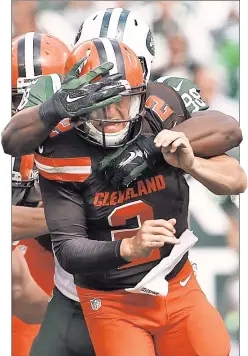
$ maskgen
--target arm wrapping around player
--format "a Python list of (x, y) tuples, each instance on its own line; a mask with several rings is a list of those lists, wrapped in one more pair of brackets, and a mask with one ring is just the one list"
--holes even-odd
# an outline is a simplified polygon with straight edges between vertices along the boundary
[[(242, 140), (242, 133), (240, 129), (239, 124), (234, 118), (221, 112), (212, 110), (192, 112), (187, 110), (183, 98), (183, 94), (177, 92), (174, 88), (164, 83), (150, 83), (147, 89), (147, 95), (148, 99), (146, 103), (147, 112), (146, 116), (153, 130), (155, 135), (165, 129), (184, 133), (189, 140), (195, 155), (201, 157), (210, 157), (222, 154), (239, 145)], [(164, 119), (161, 112), (159, 105), (155, 105), (159, 97), (162, 103), (166, 103), (173, 112), (168, 118)]]
[[(81, 117), (93, 111), (122, 100), (119, 94), (126, 88), (118, 82), (122, 76), (118, 74), (110, 75), (103, 77), (96, 82), (91, 82), (96, 78), (109, 72), (114, 66), (112, 62), (107, 62), (93, 69), (88, 73), (78, 78), (78, 68), (88, 59), (85, 57), (76, 63), (66, 75), (61, 84), (61, 79), (58, 75), (57, 81), (62, 86), (58, 90), (54, 90), (54, 79), (51, 75), (39, 77), (26, 91), (18, 108), (19, 111), (23, 109), (23, 112), (15, 114), (9, 124), (2, 133), (2, 145), (5, 153), (15, 156), (19, 156), (31, 153), (40, 145), (45, 141), (49, 134), (62, 119), (71, 118), (76, 121)], [(71, 95), (74, 100), (69, 101)], [(33, 108), (28, 107), (38, 106)]]
[(246, 174), (240, 166), (237, 160), (228, 156), (224, 155), (207, 159), (195, 157), (189, 141), (183, 132), (172, 132), (168, 130), (163, 130), (158, 134), (154, 140), (156, 147), (160, 148), (166, 162), (175, 167), (180, 168), (200, 182), (215, 194), (224, 195), (238, 194), (244, 192), (247, 186), (247, 181)]
[[(28, 154), (32, 152), (36, 149), (38, 145), (45, 141), (51, 132), (52, 128), (56, 126), (56, 122), (53, 127), (46, 127), (44, 123), (40, 119), (39, 111), (40, 105), (35, 106), (27, 108), (15, 114), (2, 133), (2, 144), (4, 152), (13, 156), (18, 156)], [(60, 120), (58, 118), (58, 123)]]
[(40, 185), (44, 204), (45, 214), (52, 240), (54, 250), (57, 258), (61, 266), (68, 272), (72, 274), (79, 273), (94, 273), (98, 271), (105, 271), (122, 266), (128, 263), (120, 254), (120, 241), (99, 241), (88, 239), (86, 219), (83, 200), (81, 195), (73, 183), (50, 181), (40, 176)]
[(206, 159), (195, 157), (193, 166), (188, 170), (189, 174), (200, 182), (205, 186), (212, 192), (217, 195), (234, 195), (242, 193), (246, 190), (247, 186), (247, 178), (245, 173), (241, 167), (240, 168), (239, 162), (235, 159), (226, 155), (221, 155), (221, 156), (210, 158), (212, 159)]
[[(229, 116), (216, 111), (199, 112), (191, 118), (182, 121), (182, 115), (180, 115), (178, 121), (178, 115), (173, 115), (172, 119), (167, 125), (167, 120), (163, 122), (157, 119), (155, 114), (147, 118), (152, 125), (155, 121), (154, 129), (158, 135), (162, 134), (166, 131), (168, 136), (170, 131), (172, 136), (179, 133), (185, 135), (189, 141), (195, 156), (204, 158), (213, 157), (220, 155), (232, 148), (239, 145), (242, 140), (242, 133), (236, 120)], [(147, 167), (151, 169), (154, 164), (162, 159), (160, 152), (155, 146), (153, 142), (153, 136), (141, 135), (132, 145), (127, 145), (125, 149), (120, 149), (116, 152), (105, 156), (98, 166), (99, 171), (104, 172), (106, 177), (115, 188), (127, 186), (134, 180), (138, 178)], [(238, 181), (234, 182), (232, 176), (229, 181), (231, 194), (241, 193), (243, 189), (242, 185)], [(236, 175), (243, 177), (244, 173), (238, 163), (231, 162)], [(182, 103), (177, 96), (177, 112), (180, 113)], [(129, 151), (135, 152), (134, 159), (130, 160)], [(229, 170), (226, 175), (232, 175), (232, 171)], [(182, 122), (176, 126), (173, 125), (177, 122)], [(219, 194), (223, 194), (221, 189)], [(222, 160), (218, 163), (222, 164)]]
[(55, 114), (46, 120), (47, 122), (41, 119), (40, 112), (41, 104), (51, 98), (54, 92), (61, 87), (62, 77), (59, 75), (48, 75), (46, 76), (42, 76), (38, 78), (27, 88), (17, 109), (18, 113), (14, 114), (10, 121), (2, 133), (2, 145), (5, 153), (15, 156), (28, 154), (32, 152), (42, 143), (46, 140), (52, 130), (62, 118)]
[(28, 268), (27, 263), (23, 254), (18, 245), (12, 253), (12, 313), (19, 318), (25, 323), (32, 324), (38, 324), (42, 323), (43, 318), (47, 308), (49, 297), (36, 283), (32, 277)]
[(192, 114), (192, 118), (189, 119), (172, 128), (172, 131), (183, 132), (188, 138), (194, 152), (195, 156), (202, 157), (208, 157), (217, 156), (224, 153), (233, 148), (239, 146), (243, 138), (242, 136), (242, 132), (237, 121), (232, 117), (221, 112), (208, 110), (208, 111), (197, 112)]
[(49, 233), (45, 218), (44, 212), (44, 208), (33, 208), (21, 206), (16, 206), (12, 205), (12, 241), (15, 241), (40, 236)]

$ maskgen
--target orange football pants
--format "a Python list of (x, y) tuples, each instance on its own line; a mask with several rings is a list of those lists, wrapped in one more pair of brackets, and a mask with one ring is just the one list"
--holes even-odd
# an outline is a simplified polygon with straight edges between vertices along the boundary
[[(178, 275), (169, 281), (169, 291), (166, 297), (137, 294), (132, 294), (123, 290), (113, 291), (98, 291), (78, 287), (78, 293), (92, 342), (97, 356), (224, 356), (228, 356), (230, 351), (230, 343), (229, 336), (222, 319), (217, 310), (208, 302), (195, 277), (191, 264), (188, 260)], [(92, 309), (92, 304), (98, 307)], [(92, 303), (94, 297), (96, 300)]]
[[(31, 274), (34, 279), (41, 288), (49, 295), (51, 296), (54, 285), (54, 260), (53, 256), (50, 252), (45, 250), (35, 239), (27, 239), (19, 242), (19, 246), (23, 245), (27, 249), (25, 255), (26, 260)], [(12, 316), (12, 356), (28, 356), (32, 344), (34, 339), (38, 333), (40, 328), (40, 324), (27, 324), (22, 322), (18, 317)]]
[(32, 324), (34, 325), (23, 323), (21, 320), (14, 316), (12, 316), (12, 356), (28, 356), (33, 341), (35, 337), (38, 333), (40, 328), (40, 324)]

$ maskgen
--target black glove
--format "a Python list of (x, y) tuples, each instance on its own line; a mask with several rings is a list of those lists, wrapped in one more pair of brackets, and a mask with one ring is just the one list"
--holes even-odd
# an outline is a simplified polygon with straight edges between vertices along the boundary
[(107, 76), (92, 84), (91, 81), (96, 78), (109, 72), (113, 67), (113, 63), (107, 62), (92, 70), (88, 73), (80, 77), (79, 76), (79, 67), (81, 68), (84, 64), (86, 60), (86, 56), (73, 67), (66, 75), (60, 89), (48, 100), (41, 104), (39, 112), (40, 118), (47, 128), (56, 126), (58, 122), (65, 118), (72, 118), (72, 121), (77, 121), (80, 116), (89, 114), (89, 113), (121, 100), (121, 96), (119, 94), (126, 88), (118, 82), (122, 77), (121, 73)]
[(163, 161), (163, 157), (161, 153), (160, 149), (156, 148), (153, 141), (155, 136), (145, 136), (141, 135), (135, 142), (127, 146), (123, 147), (119, 149), (114, 153), (107, 156), (99, 163), (98, 170), (99, 171), (105, 174), (105, 176), (111, 183), (115, 189), (124, 188), (128, 186), (132, 182), (138, 178), (146, 169), (151, 168), (154, 164), (158, 162)]

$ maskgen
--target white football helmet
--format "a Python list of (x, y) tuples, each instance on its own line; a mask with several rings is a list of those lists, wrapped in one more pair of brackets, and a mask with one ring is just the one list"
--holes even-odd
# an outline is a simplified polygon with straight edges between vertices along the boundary
[(108, 8), (108, 9), (96, 12), (84, 20), (78, 31), (74, 44), (76, 46), (81, 43), (95, 38), (106, 37), (110, 39), (114, 39), (128, 46), (137, 55), (141, 62), (145, 79), (147, 83), (150, 76), (151, 67), (155, 54), (154, 40), (151, 31), (145, 22), (130, 11), (122, 8)]

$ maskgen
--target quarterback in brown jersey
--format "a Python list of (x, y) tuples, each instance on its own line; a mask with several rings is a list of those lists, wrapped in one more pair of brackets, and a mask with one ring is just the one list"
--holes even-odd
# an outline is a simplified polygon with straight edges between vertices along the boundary
[[(102, 58), (113, 63), (110, 74), (122, 73), (121, 85), (125, 86), (120, 102), (80, 117), (76, 128), (45, 142), (37, 150), (35, 157), (40, 174), (40, 182), (46, 217), (56, 256), (62, 267), (68, 272), (73, 274), (86, 321), (96, 354), (101, 355), (160, 355), (228, 355), (230, 347), (228, 334), (219, 314), (206, 299), (197, 282), (188, 259), (188, 249), (198, 240), (187, 230), (188, 202), (188, 187), (184, 177), (184, 171), (209, 186), (221, 177), (210, 160), (205, 160), (199, 165), (187, 138), (179, 133), (168, 144), (160, 136), (155, 137), (159, 158), (155, 164), (127, 187), (116, 190), (97, 168), (107, 151), (122, 147), (139, 139), (156, 135), (154, 128), (144, 114), (144, 107), (146, 87), (140, 62), (131, 49), (119, 42), (104, 38), (86, 42), (74, 49), (67, 62), (67, 70), (87, 54), (87, 62), (81, 71), (82, 75), (95, 68)], [(179, 95), (173, 98), (181, 108), (176, 108), (174, 103), (171, 108), (175, 113), (174, 119), (184, 113), (184, 106)], [(157, 285), (158, 278), (163, 288)], [(68, 98), (76, 101), (78, 97)]]

